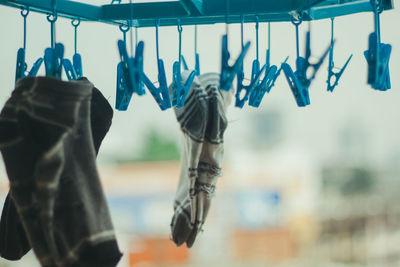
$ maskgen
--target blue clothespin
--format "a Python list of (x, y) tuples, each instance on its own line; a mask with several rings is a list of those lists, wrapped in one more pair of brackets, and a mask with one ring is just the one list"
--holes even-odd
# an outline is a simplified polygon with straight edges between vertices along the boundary
[(57, 14), (55, 12), (47, 16), (47, 20), (51, 23), (51, 47), (45, 49), (44, 61), (45, 65), (46, 76), (51, 77), (58, 79), (61, 79), (62, 75), (63, 60), (64, 54), (64, 45), (61, 43), (56, 43), (55, 36), (55, 23), (58, 18)]
[[(256, 59), (252, 62), (252, 71), (250, 83), (248, 85), (244, 85), (243, 82), (245, 78), (243, 64), (241, 64), (240, 70), (237, 75), (237, 90), (235, 96), (236, 101), (235, 102), (235, 107), (243, 108), (244, 105), (249, 98), (250, 95), (254, 89), (256, 85), (258, 85), (261, 74), (265, 71), (265, 65), (260, 69), (259, 55), (258, 50), (258, 33), (259, 23), (257, 18), (256, 25), (256, 31), (257, 55)], [(241, 16), (241, 39), (242, 51), (244, 47), (243, 29), (244, 19), (245, 17)], [(247, 92), (243, 95), (241, 94), (244, 89)]]
[(368, 50), (364, 52), (364, 54), (368, 64), (368, 82), (374, 89), (378, 90), (385, 91), (391, 88), (390, 76), (389, 67), (389, 62), (392, 48), (390, 44), (381, 43), (380, 28), (380, 14), (383, 10), (382, 1), (377, 2), (374, 0), (370, 0), (371, 5), (374, 13), (375, 27), (375, 31), (369, 35), (369, 45)]
[[(270, 63), (270, 23), (268, 23), (268, 48), (266, 52), (266, 56), (265, 73), (264, 77), (261, 82), (256, 84), (249, 98), (249, 105), (258, 108), (260, 105), (265, 93), (269, 93), (272, 87), (274, 86), (275, 82), (279, 76), (282, 68), (278, 69), (276, 65), (271, 66)], [(257, 30), (257, 56), (258, 54), (258, 28)], [(283, 62), (287, 62), (288, 57), (287, 57), (285, 61)], [(257, 20), (258, 22), (258, 17)]]
[(137, 46), (135, 52), (135, 57), (133, 58), (129, 57), (126, 48), (126, 42), (122, 40), (118, 40), (118, 47), (121, 59), (121, 60), (117, 67), (117, 85), (116, 104), (115, 106), (117, 110), (124, 111), (128, 108), (133, 93), (140, 95), (146, 94), (142, 85), (143, 73), (143, 59), (144, 45), (143, 41), (140, 41)]
[(26, 20), (29, 13), (29, 9), (22, 9), (21, 12), (21, 16), (23, 17), (24, 21), (24, 29), (23, 44), (23, 48), (18, 49), (17, 56), (15, 81), (16, 81), (25, 77), (29, 77), (36, 76), (38, 72), (43, 61), (43, 58), (39, 58), (33, 65), (31, 70), (26, 75), (27, 68), (27, 64), (25, 60), (26, 42)]
[(56, 43), (54, 48), (46, 48), (45, 51), (44, 61), (45, 65), (46, 75), (47, 76), (59, 79), (61, 79), (63, 62), (64, 50), (64, 45), (60, 43)]
[(74, 27), (75, 34), (74, 35), (74, 49), (73, 62), (72, 62), (68, 59), (63, 59), (63, 64), (65, 72), (67, 76), (68, 80), (76, 80), (82, 77), (83, 76), (82, 69), (82, 62), (81, 55), (77, 53), (77, 28), (80, 24), (80, 19), (73, 19), (71, 23)]
[[(297, 51), (296, 68), (296, 72), (293, 71), (289, 64), (285, 63), (282, 64), (282, 68), (292, 92), (295, 98), (296, 102), (299, 107), (303, 107), (310, 104), (309, 91), (309, 87), (312, 81), (315, 77), (317, 72), (328, 54), (330, 48), (329, 46), (316, 64), (312, 64), (308, 61), (311, 55), (310, 40), (310, 30), (306, 34), (306, 48), (305, 57), (300, 57), (299, 52), (299, 46), (298, 27), (302, 21), (300, 20), (292, 20), (292, 22), (296, 27), (296, 43)], [(310, 78), (307, 77), (307, 71), (309, 67), (313, 67), (313, 71)]]
[(235, 62), (231, 67), (228, 62), (229, 62), (230, 54), (228, 48), (228, 36), (224, 35), (222, 39), (222, 53), (220, 81), (220, 89), (222, 90), (229, 91), (232, 85), (232, 83), (236, 75), (241, 69), (243, 62), (245, 56), (250, 46), (250, 42), (247, 42), (241, 52), (239, 56)]
[[(197, 25), (195, 25), (195, 41), (194, 39), (195, 45), (195, 71), (196, 76), (199, 76), (200, 74), (200, 68), (199, 55), (197, 51)], [(184, 69), (185, 70), (189, 70), (188, 65), (183, 55), (182, 54), (181, 58)]]
[(334, 72), (333, 49), (334, 51), (334, 18), (331, 18), (331, 43), (329, 55), (328, 72), (327, 87), (327, 91), (333, 92), (334, 88), (337, 86), (340, 79), (345, 70), (349, 63), (353, 55), (350, 55), (343, 67), (337, 72)]
[(43, 61), (43, 58), (39, 58), (33, 65), (30, 71), (26, 74), (27, 69), (27, 65), (25, 61), (25, 49), (23, 48), (19, 48), (17, 54), (16, 74), (16, 75), (15, 79), (16, 81), (23, 78), (36, 76), (38, 72)]
[(149, 78), (143, 73), (143, 79), (146, 86), (154, 98), (156, 102), (159, 106), (161, 110), (165, 110), (171, 107), (171, 98), (169, 92), (164, 65), (163, 60), (159, 56), (159, 49), (158, 34), (159, 20), (156, 20), (156, 50), (157, 60), (158, 74), (159, 88), (155, 87)]
[(180, 19), (178, 19), (179, 46), (179, 50), (178, 61), (174, 62), (173, 67), (173, 73), (172, 96), (172, 106), (176, 106), (178, 108), (183, 108), (185, 101), (190, 89), (196, 75), (196, 71), (192, 71), (189, 75), (185, 83), (182, 85), (181, 68), (181, 60), (182, 56), (181, 53), (182, 27), (180, 23)]
[(71, 23), (74, 28), (74, 49), (73, 62), (73, 66), (75, 70), (77, 77), (77, 79), (83, 77), (82, 63), (82, 59), (80, 54), (77, 51), (77, 31), (78, 27), (80, 24), (80, 19), (75, 19), (71, 21)]
[[(282, 64), (278, 70), (277, 66), (273, 65), (268, 68), (266, 68), (265, 73), (265, 75), (261, 83), (256, 86), (250, 96), (249, 101), (249, 105), (258, 108), (260, 105), (265, 93), (269, 93), (272, 88), (275, 84), (275, 83), (281, 72), (282, 68)], [(286, 63), (289, 57), (287, 57), (283, 63)]]

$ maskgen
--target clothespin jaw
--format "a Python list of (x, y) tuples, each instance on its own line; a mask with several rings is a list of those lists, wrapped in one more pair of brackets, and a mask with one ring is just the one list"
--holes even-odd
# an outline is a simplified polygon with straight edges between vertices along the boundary
[(77, 80), (78, 79), (82, 77), (83, 77), (82, 64), (82, 59), (80, 54), (77, 53), (73, 55), (73, 66), (77, 76)]
[(385, 91), (391, 88), (390, 76), (389, 67), (389, 62), (392, 48), (390, 44), (378, 43), (377, 36), (375, 32), (369, 35), (369, 48), (364, 54), (368, 64), (368, 82), (373, 88), (378, 90)]
[(27, 68), (27, 64), (25, 62), (25, 49), (21, 48), (19, 48), (17, 53), (16, 72), (15, 81), (16, 81), (25, 77), (25, 72)]
[(38, 58), (40, 59), (37, 59), (35, 63), (33, 65), (27, 76), (27, 77), (31, 77), (36, 76), (40, 68), (42, 63), (43, 63), (43, 58)]
[(310, 103), (308, 88), (309, 88), (307, 84), (303, 84), (300, 80), (297, 71), (295, 74), (289, 64), (285, 63), (282, 63), (282, 70), (283, 70), (289, 85), (294, 96), (297, 104), (299, 107), (303, 107), (309, 105)]
[(184, 70), (189, 70), (187, 63), (183, 55), (181, 55), (181, 60)]
[(167, 83), (165, 71), (164, 64), (162, 59), (158, 59), (158, 75), (159, 85), (158, 89), (144, 73), (143, 75), (143, 79), (146, 86), (149, 90), (152, 95), (162, 111), (171, 108), (171, 100), (169, 90)]
[(224, 35), (222, 41), (222, 60), (221, 64), (220, 85), (220, 89), (222, 90), (229, 91), (232, 85), (232, 83), (236, 75), (240, 70), (241, 66), (242, 68), (244, 58), (250, 46), (250, 42), (247, 42), (243, 48), (239, 56), (235, 62), (234, 65), (230, 66), (229, 63), (230, 54), (228, 48), (228, 42), (227, 35)]
[(177, 61), (173, 63), (173, 74), (172, 95), (172, 106), (176, 106), (178, 108), (182, 108), (184, 105), (187, 96), (190, 90), (192, 84), (196, 75), (196, 71), (192, 71), (189, 75), (185, 83), (183, 84), (182, 85), (182, 80), (180, 63), (181, 62)]
[[(237, 75), (237, 90), (235, 96), (236, 101), (235, 102), (235, 106), (241, 108), (242, 108), (249, 98), (249, 97), (258, 83), (261, 75), (265, 70), (265, 66), (264, 65), (260, 71), (260, 64), (258, 60), (254, 60), (252, 66), (252, 71), (250, 84), (246, 86), (243, 83), (245, 77), (243, 69), (243, 64), (240, 71)], [(246, 92), (243, 97), (242, 95), (242, 90), (243, 90), (247, 91)]]
[(52, 48), (46, 48), (45, 51), (44, 61), (45, 63), (46, 76), (52, 77), (54, 78), (61, 79), (63, 62), (64, 50), (64, 45), (60, 43), (56, 43), (54, 49)]
[[(198, 76), (200, 75), (200, 70), (199, 55), (197, 52), (195, 55), (195, 75)], [(181, 60), (183, 67), (184, 70), (189, 70), (188, 64), (187, 63), (183, 55), (181, 55)]]
[(353, 55), (350, 55), (346, 62), (340, 70), (339, 72), (335, 73), (333, 70), (334, 66), (333, 59), (330, 58), (330, 60), (328, 70), (327, 91), (333, 92), (334, 88), (337, 86), (339, 81), (341, 77), (348, 65)]
[(65, 72), (69, 81), (78, 79), (78, 77), (75, 68), (69, 59), (63, 59), (63, 64)]

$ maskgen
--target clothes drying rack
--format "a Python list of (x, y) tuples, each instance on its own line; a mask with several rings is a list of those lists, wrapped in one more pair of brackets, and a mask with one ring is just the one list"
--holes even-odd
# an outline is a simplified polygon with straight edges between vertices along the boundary
[[(186, 0), (157, 2), (123, 3), (119, 0), (113, 0), (112, 4), (102, 5), (97, 5), (68, 0), (57, 0), (54, 7), (55, 0), (0, 0), (0, 4), (17, 8), (28, 8), (32, 11), (48, 14), (56, 12), (58, 16), (72, 19), (77, 18), (86, 21), (91, 21), (122, 25), (130, 21), (130, 25), (134, 27), (154, 27), (154, 20), (159, 18), (159, 26), (176, 26), (178, 17), (182, 25), (194, 25), (224, 23), (240, 23), (243, 15), (245, 23), (256, 21), (256, 15), (259, 22), (268, 22), (291, 21), (296, 14), (301, 14), (303, 21), (317, 20), (371, 11), (370, 0), (253, 0), (229, 0), (229, 9), (227, 10), (226, 0)], [(383, 0), (383, 10), (394, 9), (393, 0)], [(134, 10), (133, 17), (130, 10)]]

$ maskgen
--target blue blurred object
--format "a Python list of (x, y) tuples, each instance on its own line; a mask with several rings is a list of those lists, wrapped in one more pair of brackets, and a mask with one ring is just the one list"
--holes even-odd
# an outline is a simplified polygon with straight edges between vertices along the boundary
[(117, 85), (116, 108), (118, 110), (123, 111), (127, 110), (129, 104), (133, 93), (140, 95), (144, 95), (146, 90), (142, 87), (143, 65), (143, 55), (144, 45), (143, 41), (140, 41), (137, 46), (135, 52), (135, 58), (128, 57), (126, 46), (126, 42), (122, 40), (118, 40), (118, 45), (121, 61), (118, 65), (117, 70)]
[(185, 101), (190, 89), (196, 75), (196, 71), (192, 71), (187, 78), (184, 84), (182, 84), (181, 67), (182, 55), (181, 51), (182, 43), (182, 27), (179, 18), (178, 23), (177, 28), (178, 26), (179, 40), (179, 46), (178, 61), (174, 62), (173, 67), (173, 72), (172, 95), (172, 106), (176, 106), (178, 108), (183, 108)]
[(368, 64), (368, 82), (375, 90), (385, 91), (391, 88), (390, 76), (389, 67), (389, 62), (392, 48), (390, 44), (381, 43), (380, 28), (380, 14), (383, 10), (383, 4), (382, 0), (370, 0), (371, 5), (374, 13), (375, 31), (369, 35), (368, 46), (368, 50), (365, 51), (364, 54)]
[[(245, 78), (244, 69), (243, 64), (241, 64), (240, 70), (237, 74), (237, 86), (235, 98), (236, 99), (235, 104), (236, 107), (243, 108), (244, 105), (249, 98), (250, 95), (253, 91), (255, 87), (259, 84), (259, 80), (261, 75), (265, 70), (265, 65), (260, 69), (259, 55), (258, 50), (258, 35), (259, 23), (257, 19), (256, 24), (256, 47), (257, 55), (256, 59), (252, 62), (252, 71), (250, 83), (248, 85), (244, 85), (243, 82)], [(242, 50), (244, 49), (243, 30), (244, 18), (245, 17), (241, 16), (241, 44)], [(246, 91), (245, 95), (241, 96), (242, 90)]]
[(159, 106), (161, 110), (165, 110), (171, 107), (171, 98), (169, 92), (165, 70), (163, 60), (159, 56), (159, 41), (158, 34), (159, 20), (156, 20), (156, 53), (157, 57), (158, 77), (159, 85), (158, 89), (144, 73), (143, 74), (144, 83), (154, 98), (156, 102)]
[[(343, 67), (337, 72), (334, 72), (334, 67), (335, 69), (333, 58), (334, 42), (334, 18), (331, 18), (331, 43), (329, 55), (328, 72), (328, 77), (327, 82), (328, 86), (327, 87), (327, 91), (333, 92), (334, 88), (337, 86), (340, 79), (345, 70), (349, 63), (353, 55), (350, 55)], [(334, 81), (331, 80), (334, 79)]]
[[(265, 72), (264, 77), (261, 82), (256, 84), (253, 91), (250, 95), (249, 101), (249, 105), (257, 108), (259, 107), (264, 96), (266, 92), (270, 92), (271, 89), (274, 85), (276, 80), (279, 76), (282, 68), (280, 66), (279, 71), (276, 65), (270, 66), (270, 23), (268, 23), (268, 47), (266, 53), (266, 57)], [(258, 54), (258, 29), (257, 31), (257, 56)], [(289, 57), (287, 57), (284, 62), (285, 63)]]
[(234, 195), (235, 204), (238, 209), (239, 220), (238, 220), (240, 228), (252, 231), (258, 231), (256, 230), (280, 227), (282, 222), (281, 219), (281, 196), (279, 192), (275, 191), (270, 191), (259, 189), (253, 189), (239, 192)]
[[(301, 19), (299, 20), (293, 20), (292, 22), (296, 27), (296, 45), (297, 51), (296, 68), (296, 72), (293, 71), (289, 64), (285, 63), (282, 64), (282, 68), (284, 72), (292, 92), (295, 98), (296, 102), (299, 107), (303, 107), (310, 104), (309, 91), (309, 87), (312, 81), (315, 77), (317, 72), (328, 54), (330, 47), (328, 47), (321, 57), (317, 63), (313, 64), (308, 61), (311, 55), (310, 40), (310, 29), (306, 34), (306, 40), (305, 57), (300, 57), (299, 52), (299, 37), (298, 28), (302, 21)], [(313, 71), (310, 78), (307, 77), (307, 71), (309, 67), (313, 67)]]
[(23, 17), (24, 21), (24, 27), (23, 44), (23, 48), (18, 49), (17, 56), (15, 81), (16, 81), (25, 77), (29, 77), (36, 76), (39, 69), (43, 61), (43, 58), (39, 58), (33, 65), (31, 70), (30, 70), (28, 74), (26, 74), (27, 68), (27, 63), (25, 62), (26, 40), (26, 19), (30, 11), (28, 11), (30, 10), (25, 8), (21, 10), (21, 16)]

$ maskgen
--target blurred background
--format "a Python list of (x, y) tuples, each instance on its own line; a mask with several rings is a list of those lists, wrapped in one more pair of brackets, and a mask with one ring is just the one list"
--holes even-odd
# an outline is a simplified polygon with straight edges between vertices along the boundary
[[(400, 266), (400, 176), (400, 127), (399, 123), (400, 77), (400, 36), (398, 28), (400, 9), (395, 9), (381, 14), (382, 41), (393, 45), (390, 65), (392, 89), (386, 92), (375, 91), (367, 85), (367, 65), (362, 52), (367, 49), (368, 34), (373, 31), (373, 14), (368, 12), (335, 19), (335, 65), (341, 67), (351, 53), (353, 58), (333, 94), (326, 91), (327, 59), (310, 88), (311, 105), (305, 108), (298, 108), (283, 73), (270, 94), (265, 96), (260, 108), (246, 107), (242, 109), (230, 107), (228, 117), (230, 122), (225, 135), (225, 155), (223, 171), (208, 219), (193, 248), (176, 247), (170, 239), (170, 223), (173, 212), (173, 199), (179, 175), (180, 130), (172, 110), (161, 112), (149, 93), (144, 97), (133, 96), (127, 112), (115, 111), (112, 127), (101, 147), (98, 164), (121, 249), (124, 254), (119, 266), (300, 266)], [(114, 107), (116, 84), (116, 67), (119, 60), (117, 41), (123, 37), (117, 26), (91, 22), (82, 22), (78, 29), (78, 52), (82, 55), (84, 75), (96, 85)], [(4, 104), (14, 88), (16, 53), (23, 44), (23, 21), (19, 10), (0, 6), (0, 35), (1, 39), (0, 60), (0, 105)], [(225, 31), (225, 24), (198, 26), (201, 72), (219, 72), (221, 39)], [(45, 15), (31, 12), (28, 17), (27, 32), (27, 60), (29, 68), (50, 44), (50, 27)], [(271, 63), (278, 65), (288, 56), (291, 66), (295, 60), (295, 28), (289, 23), (271, 23)], [(172, 82), (172, 64), (178, 57), (178, 35), (176, 27), (161, 27), (160, 32), (160, 56), (165, 61), (168, 81)], [(145, 73), (156, 82), (155, 28), (141, 28), (138, 32), (139, 39), (145, 41)], [(312, 22), (312, 54), (317, 58), (330, 45), (330, 19)], [(73, 28), (69, 20), (59, 18), (57, 22), (57, 40), (66, 46), (66, 57), (73, 57)], [(194, 67), (194, 26), (183, 27), (183, 53), (190, 65)], [(253, 41), (245, 63), (246, 76), (251, 76), (251, 62), (255, 57), (255, 24), (246, 24), (244, 38)], [(235, 59), (240, 50), (240, 25), (230, 25), (229, 45), (232, 55)], [(12, 262), (1, 259), (0, 266), (39, 266), (33, 254), (29, 253), (21, 261)], [(0, 167), (0, 207), (8, 190), (8, 180), (1, 160)], [(260, 54), (264, 63), (267, 37), (265, 23), (260, 25)], [(300, 25), (300, 52), (304, 51), (304, 35), (309, 23)], [(105, 4), (111, 1), (84, 1), (93, 4)]]

